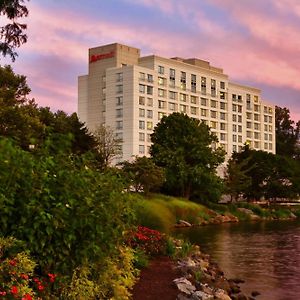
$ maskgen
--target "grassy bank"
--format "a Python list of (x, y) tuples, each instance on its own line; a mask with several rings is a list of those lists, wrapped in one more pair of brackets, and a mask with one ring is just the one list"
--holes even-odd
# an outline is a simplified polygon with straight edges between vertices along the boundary
[(144, 226), (164, 232), (169, 232), (172, 227), (181, 220), (184, 220), (195, 225), (199, 225), (213, 223), (222, 223), (222, 216), (225, 223), (237, 217), (238, 221), (259, 220), (286, 219), (297, 216), (300, 216), (300, 207), (287, 208), (272, 206), (267, 208), (263, 208), (258, 205), (248, 203), (226, 204), (217, 204), (208, 202), (204, 204), (200, 204), (181, 198), (172, 197), (159, 194), (152, 194), (150, 197), (146, 198), (139, 194), (133, 194), (135, 205), (135, 210), (137, 215), (138, 223)]

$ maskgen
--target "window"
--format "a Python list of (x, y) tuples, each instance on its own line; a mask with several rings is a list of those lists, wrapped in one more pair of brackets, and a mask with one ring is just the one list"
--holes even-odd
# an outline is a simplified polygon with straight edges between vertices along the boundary
[(203, 106), (207, 106), (207, 99), (205, 98), (201, 98), (201, 105)]
[(115, 138), (119, 141), (117, 142), (122, 142), (123, 140), (123, 132), (119, 132), (115, 134)]
[(226, 110), (226, 103), (222, 102), (220, 102), (220, 109), (225, 110)]
[(268, 136), (269, 137), (267, 133), (264, 134), (264, 139), (267, 140), (268, 140)]
[(237, 132), (237, 125), (235, 124), (233, 124), (233, 130), (232, 128), (233, 132)]
[(147, 130), (152, 130), (153, 128), (153, 122), (151, 121), (147, 121)]
[(201, 77), (201, 93), (205, 95), (206, 93), (206, 77)]
[(246, 127), (247, 125), (247, 128), (251, 129), (252, 127), (252, 123), (251, 122), (247, 122)]
[(158, 77), (158, 85), (164, 86), (165, 84), (165, 78), (162, 77)]
[(233, 135), (233, 142), (237, 142), (237, 135)]
[(161, 120), (166, 114), (163, 112), (158, 112), (158, 120)]
[(147, 132), (147, 142), (151, 142), (151, 134), (148, 134)]
[(241, 113), (242, 113), (242, 106), (240, 105), (238, 105), (238, 112)]
[(251, 131), (247, 131), (246, 134), (247, 138), (251, 138), (252, 136), (252, 132)]
[(197, 97), (195, 96), (190, 96), (190, 100), (192, 104), (197, 104)]
[(187, 101), (187, 95), (185, 94), (180, 93), (180, 101), (185, 102)]
[(171, 81), (175, 81), (175, 69), (170, 69), (170, 77), (169, 77)]
[(187, 112), (187, 106), (185, 105), (180, 105), (180, 112), (185, 113)]
[(272, 123), (272, 116), (269, 116), (269, 123)]
[(235, 145), (233, 145), (233, 152), (237, 152), (237, 146)]
[(116, 88), (117, 93), (122, 93), (123, 91), (123, 85), (117, 85)]
[(123, 121), (116, 121), (116, 129), (118, 130), (123, 129)]
[(216, 80), (212, 79), (211, 80), (211, 95), (212, 97), (216, 97)]
[(151, 98), (147, 98), (147, 106), (148, 106), (152, 107), (153, 105), (153, 99)]
[(210, 127), (213, 129), (217, 129), (217, 122), (213, 121), (210, 122)]
[(195, 93), (196, 91), (196, 75), (192, 74), (191, 75), (191, 91)]
[(254, 98), (254, 102), (257, 103), (258, 101), (258, 96), (255, 95)]
[(225, 141), (226, 138), (226, 134), (224, 133), (220, 133), (220, 139), (221, 141)]
[(238, 102), (241, 102), (242, 100), (242, 96), (240, 95), (238, 95)]
[(176, 92), (170, 91), (169, 92), (169, 98), (173, 100), (176, 100)]
[(207, 116), (207, 110), (205, 109), (201, 109), (201, 116)]
[(139, 104), (141, 105), (145, 105), (145, 97), (140, 96), (139, 99)]
[(139, 109), (139, 117), (145, 117), (145, 109)]
[(242, 126), (240, 125), (238, 125), (238, 132), (240, 132), (241, 134), (242, 130)]
[(269, 143), (269, 150), (272, 150), (273, 147), (272, 143)]
[(143, 145), (139, 145), (139, 154), (144, 154), (145, 152), (145, 146)]
[(255, 139), (259, 139), (260, 137), (259, 138), (259, 133), (258, 132), (254, 132), (254, 137)]
[(220, 123), (220, 130), (226, 130), (226, 124), (224, 123)]
[(247, 108), (249, 111), (251, 108), (251, 95), (250, 94), (246, 94), (246, 98)]
[(217, 112), (215, 111), (211, 111), (210, 114), (212, 118), (217, 118)]
[(166, 102), (161, 100), (158, 100), (158, 108), (165, 109), (166, 107), (165, 106)]
[(233, 122), (236, 122), (237, 120), (237, 115), (233, 114), (232, 117)]
[(255, 130), (259, 130), (260, 129), (260, 125), (258, 123), (254, 123), (254, 128)]
[(141, 121), (140, 119), (139, 124), (139, 129), (145, 129), (145, 121)]
[(139, 92), (141, 93), (145, 93), (145, 85), (141, 84), (139, 84)]
[(242, 143), (242, 136), (239, 135), (238, 138), (238, 142), (241, 143)]
[(139, 133), (139, 141), (144, 141), (145, 139), (145, 133)]
[(175, 111), (175, 103), (169, 103), (169, 110), (174, 111)]
[(217, 101), (213, 100), (211, 100), (211, 106), (212, 108), (216, 108), (217, 106)]
[(143, 81), (145, 80), (145, 73), (141, 72), (139, 74), (139, 79)]
[(259, 121), (259, 115), (258, 114), (254, 114), (254, 119), (255, 121)]
[(151, 74), (147, 74), (147, 81), (151, 83), (153, 82), (153, 75)]
[(252, 118), (252, 114), (248, 112), (246, 114), (246, 118), (249, 120), (253, 119)]
[(198, 114), (197, 113), (197, 108), (195, 107), (191, 107), (190, 109), (190, 113), (194, 115)]
[(255, 141), (254, 144), (254, 148), (258, 149), (259, 147), (259, 142)]
[(221, 89), (225, 89), (225, 82), (220, 81), (222, 82), (220, 82), (220, 87)]
[(161, 97), (165, 97), (165, 90), (161, 89), (158, 89), (158, 96)]
[(119, 82), (123, 81), (123, 73), (117, 73), (116, 76), (116, 81)]
[(236, 112), (237, 110), (237, 105), (236, 104), (232, 104), (232, 111)]
[(151, 86), (147, 86), (147, 94), (149, 95), (153, 95), (153, 87)]
[(123, 117), (123, 110), (121, 107), (120, 109), (116, 109), (116, 116), (117, 118), (122, 117)]
[(259, 105), (255, 104), (254, 106), (254, 110), (255, 112), (259, 112)]
[(272, 134), (269, 134), (269, 140), (272, 141)]
[(119, 106), (123, 105), (123, 96), (118, 96), (120, 97), (116, 97), (116, 105)]
[(147, 110), (147, 118), (153, 118), (153, 111), (151, 110)]
[(164, 74), (164, 67), (162, 66), (158, 66), (158, 73), (160, 74)]
[(225, 100), (225, 92), (222, 92), (221, 90), (220, 95), (220, 99)]
[(220, 112), (220, 118), (221, 120), (225, 120), (226, 118), (226, 114), (222, 112)]
[(238, 115), (238, 122), (241, 123), (242, 123), (242, 116), (240, 115)]
[(236, 101), (236, 97), (237, 95), (236, 94), (232, 94), (232, 100), (235, 101)]

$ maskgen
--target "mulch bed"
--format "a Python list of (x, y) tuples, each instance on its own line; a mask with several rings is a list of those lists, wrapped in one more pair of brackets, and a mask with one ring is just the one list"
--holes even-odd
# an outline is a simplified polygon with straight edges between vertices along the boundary
[(148, 267), (142, 270), (140, 276), (139, 281), (135, 285), (132, 292), (133, 294), (133, 300), (175, 300), (178, 294), (178, 290), (173, 281), (176, 278), (180, 277), (180, 273), (178, 269), (176, 271), (174, 262), (168, 257), (159, 257), (151, 261)]

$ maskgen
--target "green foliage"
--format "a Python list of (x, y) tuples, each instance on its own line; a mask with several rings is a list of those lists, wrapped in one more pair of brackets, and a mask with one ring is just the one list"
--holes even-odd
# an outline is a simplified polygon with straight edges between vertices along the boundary
[(220, 149), (213, 150), (210, 146), (217, 141), (216, 136), (211, 133), (208, 126), (198, 120), (191, 118), (186, 115), (178, 113), (174, 113), (170, 115), (163, 117), (160, 123), (155, 127), (154, 132), (151, 136), (152, 144), (150, 152), (154, 161), (157, 165), (165, 168), (166, 172), (166, 181), (164, 187), (168, 193), (182, 196), (188, 198), (196, 191), (208, 191), (214, 187), (206, 184), (215, 180), (210, 179), (215, 176), (215, 169), (224, 159), (224, 151)]
[(20, 149), (7, 140), (1, 139), (0, 144), (0, 205), (1, 209), (0, 230), (5, 235), (11, 235), (28, 243), (28, 248), (39, 264), (43, 269), (57, 271), (67, 275), (71, 273), (76, 267), (104, 260), (109, 256), (113, 256), (117, 245), (122, 242), (123, 232), (128, 229), (132, 218), (131, 202), (123, 192), (122, 183), (115, 173), (100, 173), (90, 168), (83, 157), (67, 156), (60, 151), (54, 156), (49, 155), (46, 150), (38, 155), (34, 155)]
[(290, 113), (289, 109), (276, 106), (275, 116), (276, 136), (276, 154), (287, 156), (291, 158), (296, 156), (299, 160), (300, 154), (300, 150), (298, 145), (297, 147), (297, 142), (299, 138), (300, 128), (300, 120), (297, 124), (292, 120), (290, 118)]
[(149, 262), (149, 257), (142, 249), (138, 248), (134, 250), (134, 267), (138, 269), (142, 269), (148, 266)]
[[(0, 2), (0, 16), (4, 15), (11, 22), (5, 25), (0, 27), (0, 53), (4, 56), (9, 55), (14, 62), (17, 55), (15, 49), (27, 41), (27, 36), (24, 31), (26, 30), (28, 25), (17, 22), (18, 18), (27, 17), (28, 13), (27, 7), (23, 4), (24, 0), (6, 0)], [(3, 24), (1, 21), (1, 25)]]
[[(110, 299), (114, 300), (125, 299), (123, 300), (130, 299), (131, 295), (129, 291), (133, 286), (136, 281), (138, 273), (137, 269), (134, 266), (134, 251), (127, 247), (118, 247), (117, 256), (111, 257), (99, 264), (88, 267), (86, 266), (78, 268), (74, 271), (70, 286), (63, 291), (63, 296), (67, 299), (75, 300)], [(96, 271), (96, 274), (91, 274)]]
[(272, 211), (272, 216), (276, 218), (281, 219), (289, 218), (291, 213), (292, 212), (288, 209), (282, 208), (277, 208)]
[(132, 163), (126, 161), (121, 164), (125, 176), (129, 182), (130, 186), (133, 186), (136, 192), (144, 192), (147, 196), (151, 190), (151, 192), (157, 191), (161, 187), (163, 183), (165, 178), (163, 169), (155, 165), (152, 159), (148, 158), (144, 156), (145, 157), (136, 157)]

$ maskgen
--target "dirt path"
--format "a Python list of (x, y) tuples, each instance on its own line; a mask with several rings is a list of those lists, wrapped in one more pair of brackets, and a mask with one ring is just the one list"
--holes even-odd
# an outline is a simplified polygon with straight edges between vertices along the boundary
[(140, 275), (140, 279), (134, 287), (133, 290), (133, 300), (175, 300), (178, 294), (178, 290), (174, 283), (173, 284), (173, 279), (180, 277), (180, 272), (174, 269), (174, 264), (169, 258), (165, 257), (159, 257), (152, 261), (147, 268), (143, 269)]

